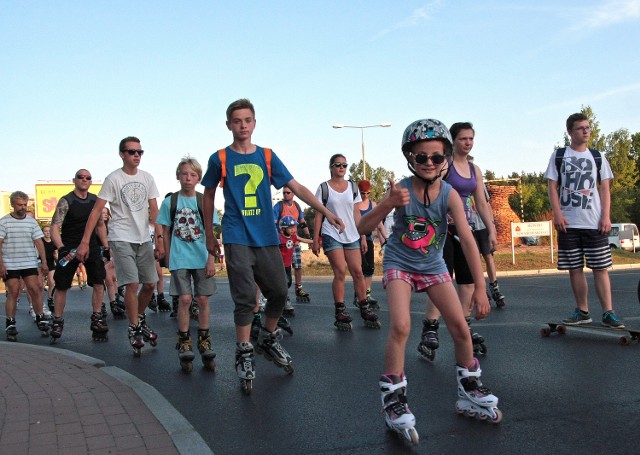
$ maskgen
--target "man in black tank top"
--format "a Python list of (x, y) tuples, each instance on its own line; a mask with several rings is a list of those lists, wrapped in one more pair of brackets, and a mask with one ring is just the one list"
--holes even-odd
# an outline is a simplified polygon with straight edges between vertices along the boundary
[[(73, 181), (75, 186), (74, 190), (61, 198), (58, 202), (52, 219), (51, 232), (51, 238), (58, 250), (58, 262), (54, 276), (56, 291), (54, 298), (54, 315), (52, 331), (52, 338), (56, 339), (61, 336), (64, 323), (62, 316), (66, 302), (67, 291), (71, 288), (74, 275), (79, 263), (75, 256), (75, 250), (81, 242), (87, 221), (96, 201), (96, 195), (88, 192), (92, 180), (91, 173), (85, 169), (81, 169), (76, 172)], [(91, 319), (91, 327), (94, 339), (106, 339), (106, 311), (103, 311), (103, 302), (105, 271), (103, 259), (103, 250), (108, 257), (109, 249), (107, 239), (105, 223), (100, 219), (90, 240), (90, 255), (84, 262), (87, 273), (88, 283), (93, 289), (92, 301), (93, 313)]]

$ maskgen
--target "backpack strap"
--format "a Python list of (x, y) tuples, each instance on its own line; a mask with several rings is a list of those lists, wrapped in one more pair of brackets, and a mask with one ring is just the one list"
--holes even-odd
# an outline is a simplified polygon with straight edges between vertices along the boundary
[(321, 196), (323, 205), (326, 207), (328, 200), (328, 185), (326, 181), (320, 184), (321, 190)]
[[(170, 204), (170, 210), (171, 230), (172, 232), (175, 220), (175, 216), (177, 209), (177, 203), (179, 191), (175, 191), (177, 192), (172, 193), (170, 197), (171, 197)], [(205, 222), (203, 208), (203, 194), (199, 192), (196, 192), (196, 196), (197, 208), (201, 218), (203, 225)]]
[[(601, 178), (600, 173), (602, 165), (602, 154), (598, 150), (589, 148), (588, 149), (592, 156), (594, 160), (596, 165), (597, 177), (597, 184), (599, 185), (601, 182)], [(558, 184), (560, 182), (560, 173), (563, 160), (566, 151), (566, 147), (556, 149), (555, 161), (558, 177)], [(558, 191), (560, 191), (560, 185), (558, 185)]]
[(359, 193), (359, 189), (357, 185), (354, 180), (349, 180), (350, 183), (352, 188), (353, 198), (354, 202), (357, 197)]
[(566, 147), (564, 147), (556, 149), (555, 156), (555, 164), (557, 172), (558, 178), (557, 189), (559, 196), (560, 194), (561, 188), (560, 190), (561, 176), (561, 169), (564, 156), (564, 155), (566, 151)]
[(272, 175), (271, 171), (272, 151), (272, 149), (268, 148), (263, 148), (264, 152), (265, 160), (267, 168), (267, 171), (269, 179), (269, 183), (271, 184), (271, 179)]
[(218, 153), (221, 164), (221, 177), (219, 185), (221, 189), (224, 185), (224, 181), (226, 177), (227, 173), (226, 168), (226, 149), (221, 149), (217, 151), (219, 152)]
[(300, 205), (296, 202), (298, 201), (293, 201), (294, 205), (295, 205), (297, 210), (298, 210), (298, 221), (301, 216), (304, 218), (304, 213)]
[(601, 184), (601, 178), (600, 173), (602, 165), (602, 156), (600, 152), (598, 150), (594, 149), (589, 149), (593, 157), (596, 164), (597, 176), (597, 184)]

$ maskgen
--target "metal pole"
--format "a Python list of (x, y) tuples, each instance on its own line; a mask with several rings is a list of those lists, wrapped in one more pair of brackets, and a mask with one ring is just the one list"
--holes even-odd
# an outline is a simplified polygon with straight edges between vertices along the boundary
[(361, 138), (362, 154), (363, 174), (363, 179), (365, 180), (367, 179), (366, 174), (366, 168), (365, 153), (364, 134), (364, 128), (360, 128), (361, 130)]

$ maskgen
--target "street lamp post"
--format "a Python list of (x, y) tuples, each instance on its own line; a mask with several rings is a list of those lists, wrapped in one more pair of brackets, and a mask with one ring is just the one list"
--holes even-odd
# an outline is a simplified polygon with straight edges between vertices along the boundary
[(384, 127), (389, 127), (392, 125), (389, 123), (380, 123), (382, 124), (359, 126), (355, 126), (336, 124), (332, 125), (333, 129), (347, 128), (355, 128), (361, 130), (361, 144), (362, 152), (363, 174), (363, 179), (366, 180), (366, 167), (365, 154), (364, 131), (365, 128)]

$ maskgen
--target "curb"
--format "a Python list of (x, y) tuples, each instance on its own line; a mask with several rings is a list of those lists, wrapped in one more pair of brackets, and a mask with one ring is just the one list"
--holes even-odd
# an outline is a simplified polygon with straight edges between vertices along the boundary
[[(120, 368), (112, 366), (107, 366), (103, 360), (60, 348), (27, 344), (32, 348), (49, 351), (71, 357), (95, 367), (132, 389), (140, 398), (165, 429), (171, 438), (179, 453), (185, 455), (194, 453), (206, 455), (213, 453), (202, 437), (184, 417), (155, 388)], [(0, 341), (0, 344), (13, 345), (13, 343)]]

